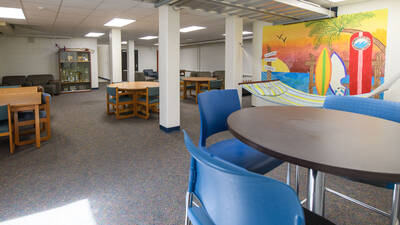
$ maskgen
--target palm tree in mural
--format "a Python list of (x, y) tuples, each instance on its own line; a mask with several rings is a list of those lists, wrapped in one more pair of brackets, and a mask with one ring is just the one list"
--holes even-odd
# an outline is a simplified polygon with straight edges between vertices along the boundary
[[(311, 37), (315, 37), (314, 42), (314, 47), (317, 48), (323, 43), (328, 44), (329, 48), (332, 49), (332, 42), (340, 37), (341, 33), (348, 33), (352, 34), (362, 32), (362, 30), (354, 29), (354, 27), (360, 27), (363, 20), (372, 18), (376, 15), (371, 12), (370, 13), (366, 13), (345, 15), (332, 19), (318, 20), (306, 22), (305, 26), (311, 28), (309, 35)], [(380, 40), (373, 36), (373, 42), (380, 51), (385, 55), (385, 46)]]

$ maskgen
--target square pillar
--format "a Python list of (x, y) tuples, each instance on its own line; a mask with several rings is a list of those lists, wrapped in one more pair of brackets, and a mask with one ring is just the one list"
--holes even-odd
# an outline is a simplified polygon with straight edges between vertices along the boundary
[(159, 7), (159, 72), (160, 96), (160, 129), (161, 129), (167, 132), (180, 129), (180, 93), (179, 74), (180, 52), (180, 12), (167, 5)]
[[(253, 38), (252, 42), (253, 62), (252, 66), (253, 76), (253, 81), (261, 81), (263, 60), (262, 58), (263, 54), (262, 50), (263, 46), (263, 30), (264, 26), (270, 26), (273, 24), (261, 21), (254, 21), (253, 24)], [(265, 101), (253, 95), (252, 94), (251, 101), (252, 106), (256, 106), (275, 105), (275, 104)]]
[(120, 29), (112, 28), (109, 34), (110, 50), (110, 60), (111, 76), (111, 80), (113, 83), (122, 81), (122, 70), (121, 41), (121, 31)]
[(242, 48), (243, 44), (242, 36), (243, 28), (243, 19), (237, 16), (230, 16), (225, 19), (225, 34), (226, 32), (225, 41), (225, 89), (237, 89), (238, 91), (240, 102), (242, 99), (242, 88), (237, 84), (243, 81), (243, 52)]
[(129, 40), (128, 42), (127, 49), (127, 70), (128, 68), (127, 81), (131, 82), (134, 81), (135, 81), (135, 45), (133, 40)]

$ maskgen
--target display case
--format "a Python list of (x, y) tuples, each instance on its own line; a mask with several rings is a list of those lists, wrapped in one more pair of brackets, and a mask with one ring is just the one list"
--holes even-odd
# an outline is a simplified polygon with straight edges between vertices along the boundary
[(59, 68), (61, 84), (61, 92), (65, 93), (72, 92), (87, 91), (91, 90), (91, 54), (89, 50), (65, 49), (60, 49), (58, 53), (59, 59)]

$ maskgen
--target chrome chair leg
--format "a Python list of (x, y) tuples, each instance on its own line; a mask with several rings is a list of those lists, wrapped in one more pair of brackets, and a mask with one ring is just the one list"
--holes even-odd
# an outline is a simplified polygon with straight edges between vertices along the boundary
[(292, 164), (288, 163), (287, 172), (286, 179), (286, 183), (289, 187), (291, 184), (291, 165)]
[(186, 206), (185, 221), (185, 225), (189, 225), (190, 223), (190, 221), (188, 217), (188, 210), (192, 203), (192, 193), (187, 192), (186, 195)]

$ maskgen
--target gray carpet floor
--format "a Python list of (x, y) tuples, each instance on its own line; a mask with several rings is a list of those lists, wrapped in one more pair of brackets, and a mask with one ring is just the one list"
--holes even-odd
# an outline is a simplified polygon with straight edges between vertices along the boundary
[[(185, 149), (181, 132), (164, 133), (159, 129), (158, 116), (153, 114), (149, 120), (135, 118), (116, 120), (114, 116), (107, 115), (105, 109), (105, 90), (103, 85), (99, 90), (86, 93), (68, 94), (56, 96), (51, 106), (52, 114), (52, 138), (47, 142), (43, 142), (41, 148), (36, 149), (33, 145), (18, 147), (15, 154), (11, 156), (8, 153), (8, 139), (0, 138), (0, 222), (47, 210), (85, 199), (89, 201), (91, 210), (98, 225), (119, 224), (183, 224), (185, 211), (185, 199), (189, 162), (189, 155)], [(327, 193), (326, 198), (326, 217), (337, 224), (389, 224), (389, 219)], [(354, 183), (332, 175), (327, 175), (326, 180), (327, 186), (389, 211), (391, 204), (391, 191), (366, 185)], [(192, 100), (181, 101), (181, 127), (187, 131), (196, 143), (199, 137), (200, 124), (198, 109)], [(286, 163), (267, 175), (283, 181), (285, 177)], [(305, 198), (306, 170), (301, 168), (301, 199)], [(211, 137), (209, 144), (232, 136), (228, 131)], [(249, 106), (249, 97), (244, 97), (244, 106)]]

